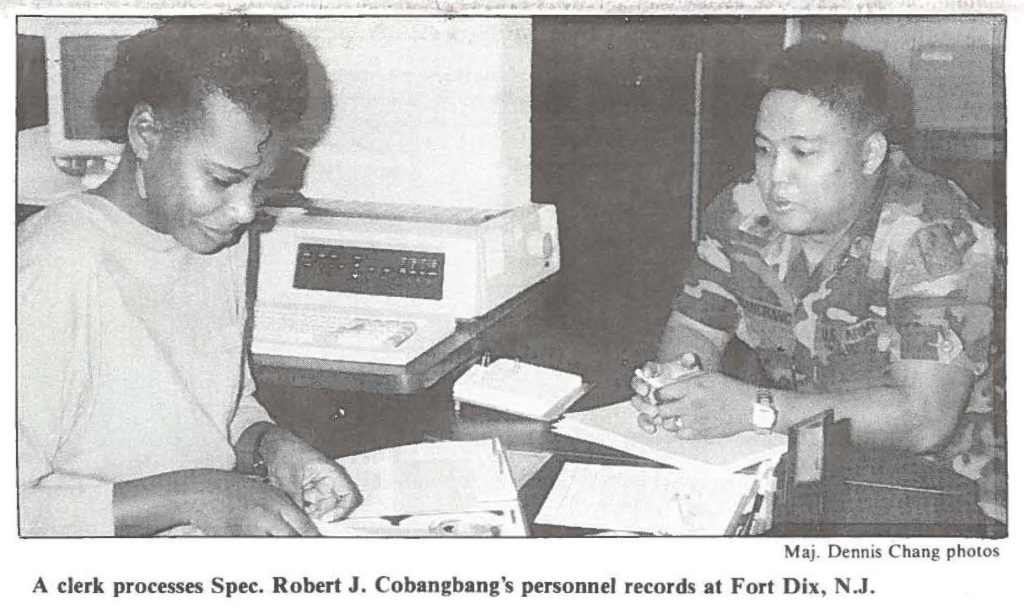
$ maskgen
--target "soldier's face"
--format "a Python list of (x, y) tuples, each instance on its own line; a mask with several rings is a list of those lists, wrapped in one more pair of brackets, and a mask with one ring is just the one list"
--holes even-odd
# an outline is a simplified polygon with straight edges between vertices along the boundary
[(783, 232), (801, 235), (834, 233), (844, 229), (865, 203), (865, 180), (862, 157), (864, 138), (851, 130), (845, 118), (824, 105), (817, 98), (788, 90), (772, 90), (761, 101), (755, 127), (755, 163), (757, 182), (770, 218)]

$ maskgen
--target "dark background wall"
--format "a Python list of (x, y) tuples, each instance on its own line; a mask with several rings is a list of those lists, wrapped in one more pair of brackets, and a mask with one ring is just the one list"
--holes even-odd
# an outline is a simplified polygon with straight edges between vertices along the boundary
[(598, 335), (612, 359), (626, 352), (641, 356), (656, 343), (692, 247), (689, 235), (696, 53), (704, 52), (702, 137), (703, 141), (700, 198), (704, 203), (731, 180), (752, 168), (753, 118), (758, 104), (751, 76), (762, 61), (781, 50), (784, 26), (782, 18), (624, 17), (536, 17), (533, 26), (532, 189), (535, 201), (556, 203), (560, 221), (563, 265), (547, 315), (549, 324), (567, 332)]
[(17, 129), (19, 130), (47, 124), (47, 110), (44, 39), (38, 36), (17, 35), (17, 86), (17, 98), (16, 111)]

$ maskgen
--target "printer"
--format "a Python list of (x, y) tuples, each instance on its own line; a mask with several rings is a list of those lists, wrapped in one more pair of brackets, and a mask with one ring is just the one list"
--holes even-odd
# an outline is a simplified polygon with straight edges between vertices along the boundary
[(505, 209), (459, 208), (314, 199), (306, 208), (281, 210), (274, 227), (260, 237), (260, 256), (251, 351), (260, 354), (404, 365), (454, 332), (456, 320), (479, 317), (560, 269), (560, 255), (555, 206), (533, 203)]

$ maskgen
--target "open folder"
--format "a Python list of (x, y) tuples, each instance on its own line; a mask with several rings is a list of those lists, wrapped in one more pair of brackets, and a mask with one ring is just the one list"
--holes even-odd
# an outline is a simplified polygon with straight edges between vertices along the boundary
[(567, 414), (552, 426), (553, 432), (600, 444), (681, 469), (696, 472), (727, 473), (739, 471), (766, 460), (776, 459), (786, 452), (788, 441), (786, 435), (775, 433), (763, 434), (751, 431), (724, 438), (708, 439), (678, 439), (675, 434), (660, 430), (654, 434), (646, 434), (637, 423), (637, 411), (628, 402)]
[(527, 529), (518, 500), (517, 490), (508, 461), (498, 439), (477, 441), (422, 443), (385, 449), (338, 459), (363, 493), (364, 501), (348, 518), (339, 522), (316, 522), (323, 536), (411, 536), (415, 537), (488, 536), (526, 536)]

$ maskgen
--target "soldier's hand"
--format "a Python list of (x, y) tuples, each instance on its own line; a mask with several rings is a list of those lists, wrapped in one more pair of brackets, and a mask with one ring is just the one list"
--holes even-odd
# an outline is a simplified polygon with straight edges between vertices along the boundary
[(677, 382), (659, 389), (657, 395), (657, 414), (669, 430), (675, 430), (677, 436), (682, 439), (727, 437), (754, 428), (751, 421), (751, 405), (757, 388), (717, 372), (707, 372), (684, 378)]

